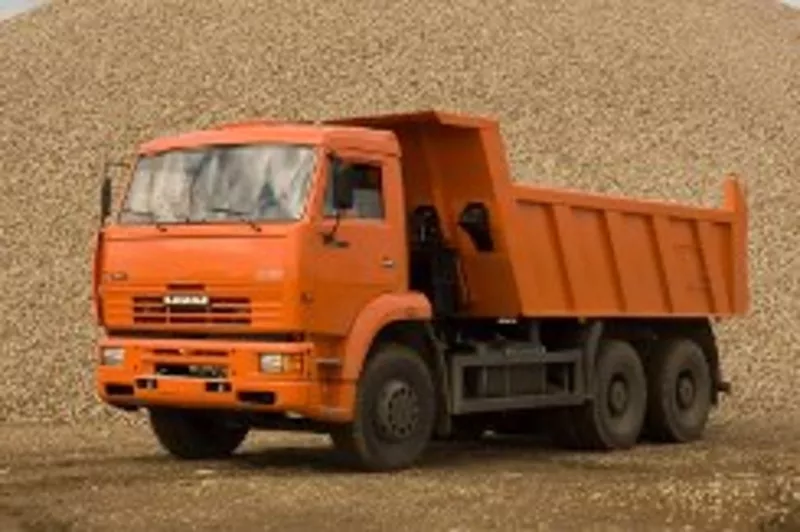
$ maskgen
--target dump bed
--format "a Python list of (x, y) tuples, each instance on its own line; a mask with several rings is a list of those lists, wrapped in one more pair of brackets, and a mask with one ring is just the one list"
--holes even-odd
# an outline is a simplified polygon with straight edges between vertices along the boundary
[[(639, 317), (690, 316), (728, 316), (745, 312), (748, 306), (747, 209), (739, 183), (732, 177), (725, 182), (725, 199), (722, 208), (710, 208), (537, 187), (511, 181), (498, 125), (492, 120), (432, 111), (410, 114), (380, 116), (331, 121), (394, 130), (401, 145), (405, 198), (409, 212), (421, 205), (435, 205), (442, 220), (444, 235), (458, 250), (469, 301), (468, 314), (476, 316), (635, 316)], [(456, 222), (463, 208), (470, 202), (482, 202), (488, 209), (495, 250), (479, 252)]]

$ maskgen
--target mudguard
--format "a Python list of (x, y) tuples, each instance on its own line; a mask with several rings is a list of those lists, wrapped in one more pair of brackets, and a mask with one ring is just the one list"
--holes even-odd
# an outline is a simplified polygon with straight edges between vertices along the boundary
[(404, 292), (406, 293), (384, 294), (371, 301), (358, 315), (345, 341), (342, 375), (342, 380), (353, 381), (358, 379), (360, 375), (371, 344), (380, 331), (388, 324), (400, 321), (425, 321), (432, 318), (432, 307), (426, 296), (417, 292)]

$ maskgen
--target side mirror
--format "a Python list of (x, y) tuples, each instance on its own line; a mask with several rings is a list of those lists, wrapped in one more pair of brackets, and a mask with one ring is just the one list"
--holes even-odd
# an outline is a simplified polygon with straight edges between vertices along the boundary
[(334, 208), (338, 210), (348, 210), (354, 207), (354, 191), (355, 187), (354, 178), (354, 173), (351, 166), (343, 165), (332, 173), (333, 200)]
[(112, 186), (113, 182), (112, 178), (109, 174), (109, 168), (116, 168), (129, 169), (130, 165), (126, 162), (119, 162), (109, 161), (104, 158), (104, 162), (101, 164), (102, 174), (101, 172), (100, 205), (100, 224), (102, 226), (107, 218), (111, 213), (113, 200), (113, 190)]
[(100, 193), (100, 219), (101, 225), (105, 222), (106, 218), (110, 215), (112, 206), (112, 186), (111, 179), (107, 176), (105, 176), (102, 181)]

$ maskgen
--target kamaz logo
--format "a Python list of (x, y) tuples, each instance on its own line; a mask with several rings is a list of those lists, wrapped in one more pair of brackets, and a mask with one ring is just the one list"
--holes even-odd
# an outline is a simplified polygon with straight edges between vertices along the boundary
[(192, 295), (180, 294), (178, 295), (166, 295), (163, 299), (164, 304), (170, 306), (205, 306), (209, 304), (209, 300), (208, 296), (202, 295)]

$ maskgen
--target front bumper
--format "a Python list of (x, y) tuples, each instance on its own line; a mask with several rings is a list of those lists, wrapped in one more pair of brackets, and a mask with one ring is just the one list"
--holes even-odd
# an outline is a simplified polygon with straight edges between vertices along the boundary
[[(120, 408), (163, 406), (183, 408), (207, 408), (243, 411), (292, 413), (318, 421), (343, 422), (352, 420), (355, 391), (354, 383), (340, 381), (327, 365), (319, 364), (312, 343), (275, 343), (197, 340), (158, 340), (107, 338), (97, 344), (96, 391), (102, 401)], [(258, 353), (291, 355), (291, 368), (280, 373), (264, 373), (259, 370)], [(124, 360), (119, 365), (102, 365), (101, 350), (109, 347), (124, 348)], [(200, 377), (181, 374), (181, 370), (198, 366), (214, 368), (220, 374), (210, 377)]]

